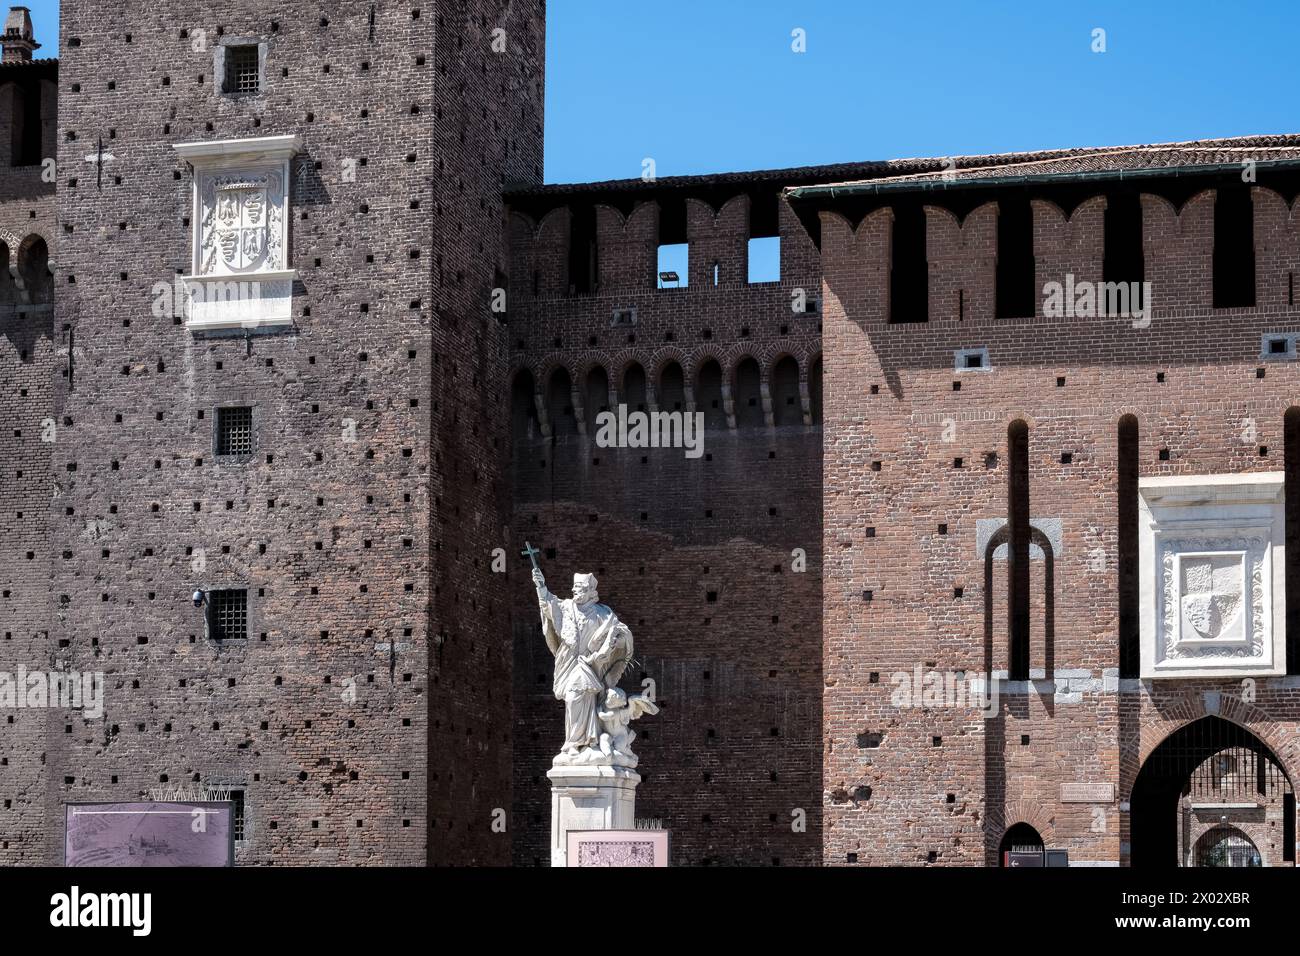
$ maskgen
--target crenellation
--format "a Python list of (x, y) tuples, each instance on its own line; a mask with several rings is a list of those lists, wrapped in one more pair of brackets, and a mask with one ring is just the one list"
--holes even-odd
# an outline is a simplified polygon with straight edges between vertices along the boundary
[[(1103, 280), (1104, 246), (1104, 230), (1103, 219), (1107, 205), (1106, 196), (1100, 195), (1085, 200), (1067, 214), (1061, 207), (1049, 201), (1039, 200), (1032, 201), (1036, 289), (1045, 289), (1050, 282), (1062, 283), (1067, 275), (1074, 277), (1074, 281), (1098, 282)], [(1035, 318), (1044, 319), (1044, 296), (1037, 298)]]
[[(548, 859), (547, 785), (556, 704), (521, 543), (532, 542), (550, 581), (591, 570), (638, 638), (625, 690), (653, 678), (660, 712), (639, 731), (639, 812), (671, 829), (674, 865), (997, 865), (1008, 845), (1034, 838), (1084, 864), (1141, 865), (1159, 853), (1159, 812), (1183, 813), (1196, 854), (1214, 823), (1198, 805), (1149, 809), (1149, 777), (1197, 727), (1223, 746), (1269, 753), (1269, 788), (1245, 829), (1268, 864), (1294, 864), (1279, 835), (1299, 721), (1294, 607), (1297, 461), (1296, 137), (881, 162), (582, 184), (542, 184), (545, 4), (480, 0), (409, 7), (289, 0), (274, 15), (236, 4), (218, 24), (198, 0), (115, 10), (64, 0), (60, 58), (42, 61), (23, 7), (9, 15), (0, 74), (0, 672), (41, 664), (105, 673), (103, 715), (21, 708), (0, 726), (0, 864), (58, 864), (67, 802), (139, 799), (180, 785), (238, 792), (238, 865), (535, 865)], [(1137, 506), (1174, 488), (1209, 531), (1171, 547), (1155, 577), (1156, 534)], [(1097, 311), (1111, 281), (1149, 285), (1130, 313)], [(676, 281), (661, 279), (661, 247), (685, 243), (688, 266)], [(1229, 147), (1260, 154), (1251, 178), (1213, 158)], [(1266, 513), (1221, 555), (1210, 532)], [(1268, 569), (1272, 601), (1247, 590), (1244, 568)], [(634, 441), (630, 414), (665, 429)], [(957, 700), (926, 701), (927, 674)], [(234, 300), (190, 298), (230, 282)], [(1201, 753), (1191, 774), (1218, 773)]]
[(748, 241), (750, 237), (750, 197), (745, 193), (730, 199), (716, 209), (706, 202), (692, 198), (686, 199), (686, 219), (687, 241), (690, 248), (688, 285), (697, 288), (747, 283)]
[(1214, 190), (1205, 190), (1186, 200), (1179, 208), (1163, 197), (1145, 193), (1141, 196), (1143, 215), (1143, 245), (1145, 260), (1145, 281), (1149, 282), (1160, 309), (1167, 310), (1205, 308), (1210, 301), (1213, 243)]
[(1257, 267), (1258, 308), (1289, 309), (1296, 305), (1295, 275), (1300, 271), (1300, 237), (1294, 215), (1294, 204), (1275, 191), (1264, 187), (1253, 187), (1251, 191), (1254, 213), (1254, 244)]
[(596, 204), (599, 276), (598, 287), (603, 294), (638, 291), (654, 288), (656, 283), (659, 227), (659, 205), (653, 201), (638, 204), (626, 218), (616, 207)]
[(929, 266), (929, 321), (985, 322), (992, 318), (996, 292), (994, 279), (997, 251), (998, 205), (991, 202), (977, 207), (961, 219), (947, 209), (925, 205), (926, 227), (926, 255)]

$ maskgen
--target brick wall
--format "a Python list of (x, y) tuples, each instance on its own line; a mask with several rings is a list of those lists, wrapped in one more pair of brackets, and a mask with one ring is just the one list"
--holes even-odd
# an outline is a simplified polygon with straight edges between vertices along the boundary
[[(54, 416), (53, 394), (68, 366), (58, 352), (59, 335), (50, 303), (47, 262), (54, 243), (54, 183), (42, 165), (13, 166), (9, 148), (15, 109), (31, 99), (28, 90), (44, 96), (45, 115), (26, 115), (26, 122), (53, 126), (52, 66), (39, 64), (0, 69), (0, 469), (0, 670), (14, 675), (19, 669), (48, 670), (56, 657), (48, 634), (49, 547), (48, 534), (51, 450), (62, 425)], [(0, 715), (0, 863), (7, 865), (42, 862), (46, 792), (51, 783), (45, 771), (46, 735), (63, 731), (57, 712), (11, 708)]]
[[(1117, 807), (1062, 802), (1062, 783), (1109, 781), (1126, 801), (1142, 760), (1172, 729), (1218, 708), (1265, 740), (1295, 780), (1298, 683), (1294, 677), (1261, 680), (1251, 703), (1240, 681), (1117, 683), (1117, 428), (1122, 415), (1139, 419), (1141, 476), (1281, 470), (1283, 413), (1297, 400), (1295, 363), (1260, 361), (1262, 333), (1293, 330), (1300, 319), (1279, 295), (1295, 242), (1275, 192), (1255, 188), (1256, 246), (1270, 251), (1259, 263), (1260, 308), (1217, 310), (1210, 307), (1213, 189), (1193, 196), (1178, 209), (1161, 195), (1142, 195), (1147, 280), (1152, 282), (1157, 311), (1149, 328), (1136, 328), (1130, 318), (991, 319), (991, 309), (958, 315), (952, 300), (932, 297), (928, 324), (889, 325), (879, 305), (887, 296), (880, 246), (888, 241), (888, 210), (871, 213), (859, 227), (828, 211), (820, 218), (825, 279), (826, 421), (824, 488), (825, 863), (974, 864), (993, 862), (1004, 827), (1027, 821), (1075, 860), (1126, 860), (1129, 819)], [(892, 701), (895, 672), (1004, 670), (1007, 666), (1007, 562), (992, 561), (992, 580), (976, 547), (977, 520), (1007, 518), (1008, 426), (1017, 419), (1028, 423), (1031, 518), (1060, 518), (1063, 539), (1053, 561), (1052, 642), (1045, 641), (1044, 561), (1033, 566), (1031, 676), (1071, 680), (1068, 694), (1054, 694), (1050, 684), (1013, 685), (1001, 718), (984, 722), (974, 707), (904, 708)], [(1100, 200), (1081, 202), (1067, 223), (1044, 202), (1036, 202), (1035, 254), (1040, 283), (1069, 268), (1080, 279), (1100, 280)], [(931, 267), (955, 257), (978, 209), (960, 234), (945, 228), (930, 236)], [(991, 371), (954, 372), (956, 349), (987, 347)], [(994, 264), (982, 258), (965, 282), (991, 284)]]
[[(497, 265), (503, 186), (540, 177), (541, 6), (439, 3), (385, 9), (361, 2), (288, 3), (272, 10), (237, 5), (216, 22), (200, 4), (114, 9), (65, 3), (62, 28), (60, 164), (73, 169), (101, 135), (112, 145), (104, 182), (61, 183), (56, 312), (79, 373), (57, 410), (71, 421), (54, 447), (53, 637), (74, 668), (107, 672), (107, 710), (103, 721), (73, 720), (50, 755), (45, 852), (57, 859), (64, 800), (131, 799), (159, 783), (231, 783), (246, 789), (247, 837), (239, 862), (400, 863), (505, 861), (504, 838), (490, 833), (491, 809), (509, 801), (508, 673), (499, 671), (502, 614), (484, 594), (486, 544), (503, 522), (482, 506), (502, 484), (488, 400), (499, 388), (504, 352), (485, 306)], [(191, 174), (172, 149), (177, 142), (300, 133), (305, 148), (294, 164), (292, 255), (299, 277), (292, 330), (266, 334), (195, 334), (151, 310), (154, 284), (188, 269)], [(265, 93), (248, 101), (220, 96), (214, 89), (212, 44), (245, 36), (268, 43)], [(250, 588), (250, 640), (225, 646), (207, 640), (189, 591), (225, 584)], [(259, 425), (257, 455), (240, 465), (213, 460), (212, 408), (231, 402), (253, 404)], [(504, 55), (487, 48), (499, 22), (509, 38)]]
[[(989, 864), (1006, 827), (1024, 821), (1077, 860), (1126, 862), (1132, 833), (1126, 812), (1063, 800), (1062, 784), (1112, 782), (1122, 802), (1158, 742), (1193, 718), (1218, 713), (1255, 731), (1296, 779), (1300, 680), (1259, 680), (1253, 700), (1231, 681), (1142, 684), (1117, 679), (1117, 426), (1136, 415), (1142, 476), (1282, 469), (1282, 413), (1295, 402), (1295, 363), (1260, 359), (1262, 334), (1298, 331), (1293, 291), (1300, 246), (1290, 212), (1296, 185), (1266, 172), (1253, 192), (1256, 308), (1212, 309), (1216, 188), (1206, 177), (1154, 184), (1140, 196), (1145, 270), (1157, 307), (1149, 329), (1124, 318), (1043, 318), (997, 319), (998, 194), (925, 196), (927, 315), (890, 325), (891, 207), (802, 218), (775, 194), (784, 184), (885, 174), (844, 169), (541, 189), (544, 3), (466, 0), (387, 8), (350, 0), (234, 5), (217, 21), (197, 2), (107, 10), (71, 0), (63, 8), (56, 123), (53, 66), (15, 65), (42, 104), (41, 148), (58, 156), (58, 199), (37, 166), (0, 172), (0, 573), (1, 666), (105, 672), (106, 714), (17, 710), (0, 725), (0, 863), (59, 862), (66, 801), (136, 799), (159, 785), (226, 784), (246, 792), (240, 863), (531, 864), (546, 859), (550, 765), (562, 724), (521, 545), (533, 542), (555, 592), (586, 570), (636, 635), (638, 663), (624, 684), (653, 679), (662, 712), (639, 722), (639, 813), (672, 829), (674, 864)], [(173, 149), (180, 142), (299, 133), (292, 199), (293, 327), (254, 333), (191, 333), (160, 298), (189, 267), (192, 172)], [(1008, 668), (1008, 564), (977, 553), (978, 521), (1008, 518), (1009, 425), (1028, 426), (1029, 518), (1061, 533), (1030, 565), (1030, 680), (1009, 687), (1002, 716), (986, 722), (972, 707), (898, 707), (898, 673)], [(1032, 188), (1033, 283), (1102, 278), (1105, 194)], [(617, 405), (704, 414), (704, 451), (599, 447), (595, 415)], [(265, 91), (245, 100), (221, 95), (213, 47), (243, 38), (267, 44)], [(212, 642), (190, 592), (229, 585), (250, 590), (249, 640)], [(214, 409), (235, 403), (255, 408), (257, 453), (242, 462), (213, 456)], [(781, 281), (748, 284), (748, 239), (780, 232)], [(686, 288), (656, 290), (657, 246), (671, 239), (690, 245)], [(21, 98), (0, 72), (0, 147), (12, 141)], [(956, 371), (955, 350), (987, 348), (991, 369)], [(575, 276), (576, 242), (595, 241), (592, 276)], [(823, 312), (829, 401), (823, 423)], [(820, 311), (791, 311), (807, 295)]]
[[(638, 721), (638, 817), (658, 819), (673, 832), (673, 864), (812, 864), (819, 860), (821, 523), (820, 316), (791, 313), (792, 293), (802, 287), (815, 299), (819, 273), (796, 221), (784, 210), (781, 282), (750, 285), (747, 281), (748, 197), (740, 195), (717, 212), (703, 201), (688, 200), (691, 262), (688, 288), (654, 290), (659, 203), (646, 201), (625, 215), (610, 205), (598, 206), (600, 286), (593, 296), (555, 294), (567, 287), (568, 206), (545, 213), (539, 226), (519, 214), (512, 221), (512, 286), (537, 267), (540, 295), (516, 298), (509, 317), (515, 382), (512, 537), (518, 551), (525, 539), (544, 550), (539, 559), (553, 592), (568, 595), (573, 572), (596, 572), (602, 597), (633, 630), (639, 664), (623, 680), (630, 691), (653, 679), (662, 712)], [(552, 658), (542, 638), (527, 564), (512, 552), (507, 577), (515, 642), (515, 863), (529, 866), (548, 859), (550, 792), (545, 773), (562, 739), (563, 707), (551, 694)], [(702, 457), (689, 460), (682, 449), (599, 447), (595, 415), (621, 403), (654, 411), (701, 410), (707, 422)], [(636, 325), (612, 325), (614, 310), (635, 309)], [(798, 366), (794, 379), (775, 371), (784, 358)], [(751, 379), (739, 373), (746, 361), (759, 373)], [(713, 261), (720, 263), (719, 285), (713, 286)]]
[(440, 4), (441, 32), (438, 59), (449, 67), (439, 78), (434, 143), (439, 160), (433, 177), (434, 295), (439, 310), (433, 329), (430, 422), (433, 449), (429, 542), (434, 576), (431, 588), (432, 606), (429, 717), (431, 863), (504, 865), (510, 862), (512, 758), (510, 631), (507, 599), (490, 567), (495, 549), (513, 547), (503, 536), (509, 520), (508, 421), (500, 403), (509, 392), (506, 324), (491, 308), (494, 289), (503, 287), (506, 270), (504, 189), (541, 181), (544, 53), (544, 4), (484, 0), (471, 4)]

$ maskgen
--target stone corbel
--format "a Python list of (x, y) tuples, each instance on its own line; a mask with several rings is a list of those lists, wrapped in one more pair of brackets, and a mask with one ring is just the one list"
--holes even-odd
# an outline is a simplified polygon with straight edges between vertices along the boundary
[(18, 267), (16, 256), (10, 261), (9, 268), (9, 272), (14, 289), (22, 303), (26, 304), (30, 304), (31, 300), (30, 294), (26, 287), (25, 281)]
[(766, 427), (774, 427), (774, 416), (772, 402), (768, 383), (764, 382), (760, 382), (760, 399)]
[(534, 395), (534, 399), (541, 437), (551, 437), (551, 427), (545, 400), (541, 391), (537, 390)]
[(803, 423), (806, 427), (813, 425), (810, 394), (809, 387), (807, 382), (799, 382), (799, 394), (801, 406)]
[(574, 410), (575, 419), (579, 436), (585, 436), (587, 432), (586, 417), (586, 413), (580, 393), (576, 383), (571, 386), (571, 404)]
[(731, 387), (729, 383), (723, 382), (721, 387), (724, 411), (726, 416), (727, 424), (729, 429), (734, 430), (737, 428), (734, 402), (731, 391)]
[(685, 409), (688, 414), (694, 414), (696, 410), (696, 405), (693, 387), (689, 384), (684, 387), (684, 401)]

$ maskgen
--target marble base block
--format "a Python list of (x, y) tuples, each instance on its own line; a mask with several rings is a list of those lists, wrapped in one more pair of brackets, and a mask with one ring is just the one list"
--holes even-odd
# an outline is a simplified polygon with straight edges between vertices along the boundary
[(635, 790), (641, 779), (639, 774), (630, 768), (613, 766), (561, 766), (550, 769), (547, 775), (552, 783), (551, 861), (552, 867), (565, 867), (567, 863), (567, 833), (571, 830), (631, 830), (635, 828)]

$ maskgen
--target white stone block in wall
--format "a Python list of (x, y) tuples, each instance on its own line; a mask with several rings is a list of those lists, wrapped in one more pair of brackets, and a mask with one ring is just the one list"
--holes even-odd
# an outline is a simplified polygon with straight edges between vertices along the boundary
[(1141, 614), (1141, 671), (1142, 679), (1268, 676), (1283, 674), (1285, 667), (1285, 614), (1283, 473), (1267, 473), (1147, 478), (1139, 480), (1139, 543)]
[(194, 330), (245, 328), (291, 324), (292, 288), (296, 277), (289, 248), (291, 212), (291, 161), (302, 145), (297, 134), (180, 144), (175, 149), (193, 167), (192, 228), (192, 274), (185, 277), (187, 326)]

